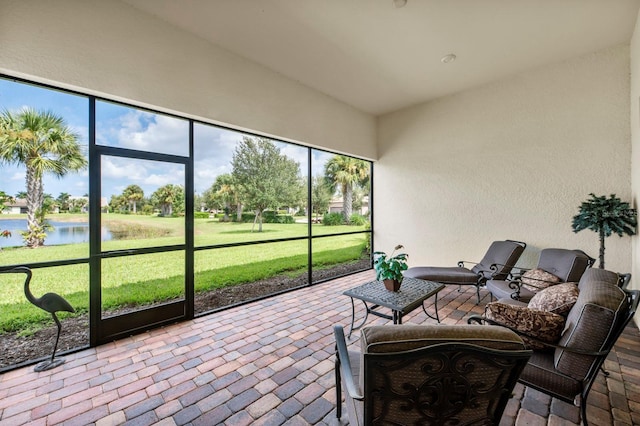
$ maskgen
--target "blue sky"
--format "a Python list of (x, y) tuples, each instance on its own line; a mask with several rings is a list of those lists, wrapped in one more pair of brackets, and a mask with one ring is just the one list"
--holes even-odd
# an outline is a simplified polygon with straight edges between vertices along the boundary
[[(188, 120), (152, 113), (114, 103), (99, 101), (96, 106), (96, 140), (97, 144), (184, 156), (188, 156)], [(0, 109), (15, 111), (27, 106), (37, 109), (51, 110), (63, 117), (70, 128), (79, 135), (79, 143), (88, 148), (88, 98), (7, 80), (0, 78)], [(108, 198), (121, 193), (127, 185), (138, 184), (148, 197), (159, 187), (169, 183), (184, 184), (184, 166), (152, 161), (144, 161), (102, 156), (102, 196)], [(194, 130), (195, 152), (194, 177), (196, 193), (200, 193), (209, 188), (219, 174), (231, 172), (230, 162), (234, 151), (244, 134), (214, 126), (197, 123)], [(62, 191), (74, 196), (81, 196), (88, 193), (88, 170), (77, 173), (71, 173), (60, 179), (50, 176), (44, 178), (45, 192), (57, 197)], [(23, 166), (0, 164), (0, 190), (12, 195), (25, 190), (25, 171)], [(292, 144), (276, 143), (282, 153), (299, 162), (304, 177), (307, 169), (307, 149)], [(324, 163), (333, 155), (322, 151), (313, 150), (313, 175), (322, 174)]]

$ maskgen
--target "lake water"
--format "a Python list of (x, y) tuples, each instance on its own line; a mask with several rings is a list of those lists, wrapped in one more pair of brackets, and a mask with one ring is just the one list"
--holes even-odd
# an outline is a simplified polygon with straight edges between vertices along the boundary
[[(47, 236), (45, 240), (45, 245), (55, 245), (81, 243), (89, 243), (89, 224), (86, 222), (69, 222), (47, 221), (52, 225), (54, 229), (47, 232)], [(11, 231), (12, 236), (8, 238), (0, 237), (0, 247), (23, 246), (24, 244), (21, 232), (27, 230), (27, 223), (26, 219), (0, 219), (0, 231), (7, 230)], [(102, 227), (102, 241), (112, 240), (112, 236), (106, 227)]]

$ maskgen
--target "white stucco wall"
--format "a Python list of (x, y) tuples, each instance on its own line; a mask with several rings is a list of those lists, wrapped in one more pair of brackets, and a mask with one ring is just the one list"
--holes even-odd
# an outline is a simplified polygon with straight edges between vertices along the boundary
[[(632, 147), (631, 162), (631, 172), (633, 205), (637, 210), (640, 206), (640, 11), (636, 22), (636, 26), (630, 44), (630, 66), (631, 70), (630, 95), (630, 123)], [(633, 288), (640, 289), (640, 262), (638, 259), (640, 255), (640, 236), (637, 235), (632, 238), (632, 277), (636, 277), (632, 282)]]
[(370, 159), (375, 159), (375, 118), (256, 64), (239, 57), (145, 14), (126, 4), (113, 0), (3, 0), (0, 4), (0, 72), (13, 76), (31, 79), (108, 97), (232, 126)]
[[(576, 234), (571, 231), (571, 219), (591, 191), (600, 196), (614, 193), (629, 202), (631, 194), (631, 149), (629, 123), (629, 46), (624, 45), (536, 69), (481, 87), (380, 117), (378, 124), (378, 161), (375, 171), (375, 231), (374, 242), (376, 250), (389, 250), (398, 243), (404, 244), (412, 265), (455, 265), (458, 260), (479, 260), (493, 239), (516, 239), (529, 244), (519, 265), (535, 266), (540, 249), (548, 247), (578, 248), (597, 258), (599, 245), (597, 234), (587, 230)], [(631, 267), (631, 238), (614, 236), (606, 240), (606, 268), (627, 273)]]

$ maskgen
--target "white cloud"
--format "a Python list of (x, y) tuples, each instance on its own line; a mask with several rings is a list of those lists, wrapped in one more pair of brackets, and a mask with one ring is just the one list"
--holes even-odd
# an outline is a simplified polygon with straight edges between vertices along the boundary
[(188, 121), (160, 114), (151, 113), (130, 108), (109, 106), (105, 105), (105, 117), (110, 112), (124, 111), (124, 113), (119, 113), (110, 119), (105, 119), (98, 122), (96, 139), (100, 145), (114, 146), (138, 150), (164, 153), (184, 156), (188, 156)]
[(324, 176), (324, 169), (326, 162), (334, 155), (323, 151), (316, 150), (312, 150), (312, 176)]
[(242, 133), (209, 125), (196, 124), (194, 128), (194, 183), (196, 192), (201, 193), (213, 184), (217, 176), (227, 173), (232, 173), (231, 163), (234, 151), (242, 139), (243, 135)]
[(170, 184), (184, 185), (184, 170), (180, 171), (176, 170), (176, 173), (152, 174), (147, 177), (141, 182), (146, 185), (151, 185), (159, 187)]
[(88, 126), (84, 125), (70, 125), (71, 130), (75, 133), (77, 133), (80, 137), (78, 142), (83, 146), (85, 150), (88, 149), (88, 138), (89, 130)]
[(209, 125), (199, 125), (194, 126), (194, 155), (197, 161), (203, 161), (207, 160), (217, 163), (230, 162), (236, 147), (242, 139), (242, 133), (237, 132)]
[(146, 164), (148, 162), (132, 159), (127, 159), (115, 157), (111, 157), (103, 156), (101, 164), (102, 174), (103, 179), (126, 179), (135, 182), (144, 180), (148, 174)]
[(139, 111), (133, 111), (121, 117), (121, 122), (122, 126), (118, 132), (118, 140), (120, 146), (141, 150), (152, 151), (185, 156), (188, 155), (188, 122), (183, 120), (163, 115), (146, 113)]
[(289, 158), (297, 162), (300, 168), (300, 172), (302, 176), (307, 176), (308, 160), (307, 149), (305, 148), (290, 144), (276, 144), (280, 149), (281, 154), (285, 155)]
[(207, 167), (205, 166), (201, 167), (195, 166), (194, 179), (194, 183), (196, 193), (202, 193), (211, 186), (219, 175), (227, 173), (231, 173), (231, 168), (230, 164), (226, 164), (216, 167)]
[(102, 159), (102, 196), (109, 197), (114, 194), (121, 194), (124, 189), (129, 185), (134, 184), (139, 185), (143, 190), (146, 196), (150, 195), (160, 187), (169, 184), (173, 184), (184, 185), (185, 177), (185, 169), (182, 165), (162, 162), (134, 159), (104, 156)]

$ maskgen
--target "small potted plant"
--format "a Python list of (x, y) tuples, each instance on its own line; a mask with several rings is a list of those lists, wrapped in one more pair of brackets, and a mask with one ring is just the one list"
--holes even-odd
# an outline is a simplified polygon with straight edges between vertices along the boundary
[(403, 249), (403, 245), (397, 245), (388, 257), (386, 253), (378, 251), (373, 253), (374, 257), (374, 268), (376, 272), (376, 279), (383, 282), (385, 286), (388, 290), (396, 292), (399, 290), (403, 277), (403, 273), (402, 272), (408, 268), (407, 262), (408, 254), (404, 253), (394, 254), (397, 250)]

